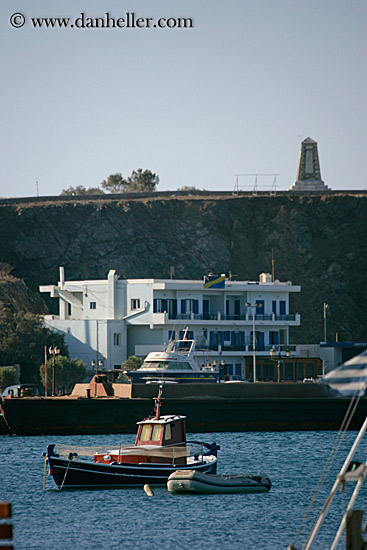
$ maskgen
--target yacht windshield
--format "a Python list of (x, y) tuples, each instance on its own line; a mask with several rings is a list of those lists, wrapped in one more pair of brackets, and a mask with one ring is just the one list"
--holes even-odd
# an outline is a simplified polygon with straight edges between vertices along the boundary
[(150, 371), (155, 371), (176, 370), (193, 370), (192, 366), (188, 362), (184, 361), (145, 361), (139, 370)]

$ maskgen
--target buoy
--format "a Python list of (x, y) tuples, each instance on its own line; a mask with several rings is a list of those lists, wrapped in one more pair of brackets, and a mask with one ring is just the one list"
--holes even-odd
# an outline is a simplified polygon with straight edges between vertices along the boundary
[(147, 495), (150, 496), (154, 496), (154, 494), (152, 490), (148, 484), (145, 484), (144, 486), (144, 490)]

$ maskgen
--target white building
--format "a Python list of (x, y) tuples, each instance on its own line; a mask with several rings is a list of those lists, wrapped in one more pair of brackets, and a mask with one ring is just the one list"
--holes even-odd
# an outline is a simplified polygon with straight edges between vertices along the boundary
[(209, 279), (206, 283), (202, 280), (128, 279), (119, 279), (114, 270), (110, 271), (106, 280), (65, 281), (63, 268), (61, 266), (58, 285), (40, 286), (40, 292), (46, 292), (59, 301), (59, 315), (44, 316), (47, 326), (65, 335), (65, 341), (69, 348), (70, 356), (82, 359), (89, 365), (94, 361), (102, 361), (105, 369), (120, 368), (123, 361), (132, 354), (143, 358), (151, 351), (160, 351), (171, 337), (178, 338), (187, 326), (190, 332), (188, 337), (196, 340), (198, 365), (225, 361), (229, 374), (245, 375), (245, 359), (253, 356), (253, 329), (255, 324), (255, 341), (256, 357), (269, 356), (269, 348), (296, 350), (289, 342), (289, 326), (300, 326), (300, 315), (290, 313), (289, 300), (291, 292), (300, 292), (300, 287), (288, 282), (272, 281), (271, 275), (262, 273), (259, 281), (233, 281), (223, 276)]

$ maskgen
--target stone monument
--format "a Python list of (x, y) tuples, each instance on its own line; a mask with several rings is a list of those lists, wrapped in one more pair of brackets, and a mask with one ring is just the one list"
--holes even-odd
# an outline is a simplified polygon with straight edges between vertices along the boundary
[(301, 147), (298, 167), (297, 178), (296, 182), (290, 187), (289, 191), (310, 192), (326, 192), (330, 190), (321, 179), (321, 173), (318, 153), (317, 142), (308, 137), (301, 143)]

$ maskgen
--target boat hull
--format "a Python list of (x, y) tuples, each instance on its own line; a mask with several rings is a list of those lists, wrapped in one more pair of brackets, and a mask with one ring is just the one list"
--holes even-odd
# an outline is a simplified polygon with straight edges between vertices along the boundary
[(271, 487), (270, 479), (265, 474), (255, 475), (234, 475), (230, 476), (218, 475), (212, 475), (191, 470), (180, 470), (170, 475), (168, 479), (167, 484), (168, 491), (178, 493), (222, 494), (243, 493), (262, 493), (269, 492)]
[[(63, 458), (54, 454), (54, 445), (50, 445), (48, 449), (48, 458), (51, 474), (56, 484), (60, 488), (67, 488), (72, 489), (92, 487), (93, 488), (104, 488), (108, 487), (115, 488), (131, 486), (158, 485), (165, 485), (169, 476), (176, 471), (183, 468), (182, 465), (176, 467), (169, 464), (153, 464), (149, 463), (131, 464), (112, 464), (88, 462), (89, 461)], [(205, 457), (203, 462), (198, 462), (195, 466), (195, 470), (205, 473), (215, 473), (217, 464), (217, 460), (215, 456)], [(194, 465), (189, 465), (186, 469), (192, 469)]]

